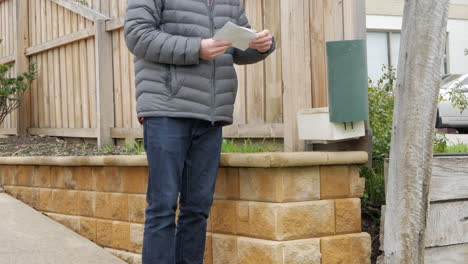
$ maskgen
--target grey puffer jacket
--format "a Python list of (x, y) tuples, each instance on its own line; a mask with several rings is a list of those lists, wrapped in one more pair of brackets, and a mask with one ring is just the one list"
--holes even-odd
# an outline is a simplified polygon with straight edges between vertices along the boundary
[(212, 4), (208, 5), (208, 0), (129, 0), (124, 27), (125, 40), (129, 49), (135, 56), (136, 94), (138, 118), (154, 116), (195, 118), (210, 121), (214, 124), (226, 125), (232, 123), (233, 106), (237, 92), (237, 77), (233, 64), (249, 64), (264, 60), (274, 49), (275, 44), (267, 53), (261, 53), (253, 49), (243, 51), (233, 48), (228, 49), (226, 53), (211, 61), (199, 59), (201, 40), (210, 38), (226, 23), (230, 21), (241, 26), (250, 27), (240, 0), (212, 0)]

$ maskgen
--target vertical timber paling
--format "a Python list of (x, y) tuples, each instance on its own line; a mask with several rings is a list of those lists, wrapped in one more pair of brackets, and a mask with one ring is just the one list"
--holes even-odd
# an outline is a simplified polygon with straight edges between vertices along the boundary
[[(112, 60), (113, 56), (112, 51), (112, 33), (106, 31), (106, 20), (98, 20), (94, 21), (95, 31), (96, 79), (96, 96), (97, 100), (96, 104), (97, 108), (97, 126), (98, 146), (101, 147), (112, 144), (113, 140), (111, 134), (111, 130), (114, 126), (113, 77), (113, 69)], [(108, 10), (109, 6), (109, 2), (106, 2), (101, 5), (102, 10)]]
[(310, 51), (305, 50), (311, 46), (305, 42), (310, 33), (309, 23), (304, 23), (305, 20), (309, 18), (309, 8), (304, 8), (309, 0), (298, 0), (294, 1), (281, 1), (281, 19), (288, 22), (281, 25), (282, 38), (281, 41), (282, 46), (288, 48), (282, 50), (282, 63), (289, 66), (282, 69), (284, 87), (284, 141), (285, 151), (303, 151), (305, 148), (305, 142), (300, 140), (298, 136), (297, 121), (296, 115), (299, 110), (305, 108), (309, 108), (312, 106), (311, 87)]
[[(29, 11), (28, 1), (22, 0), (14, 0), (14, 21), (16, 29), (15, 48), (15, 57), (16, 74), (18, 75), (29, 70), (29, 62), (27, 56), (25, 55), (25, 51), (29, 44), (29, 33), (28, 28), (29, 22), (28, 9)], [(31, 119), (31, 108), (30, 110), (31, 105), (30, 90), (28, 90), (24, 93), (22, 102), (17, 112), (17, 135), (27, 135), (27, 130), (30, 125)]]

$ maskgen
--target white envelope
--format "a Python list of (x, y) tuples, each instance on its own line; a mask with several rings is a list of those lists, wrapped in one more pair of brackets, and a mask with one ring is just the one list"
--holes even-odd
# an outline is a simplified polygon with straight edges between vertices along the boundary
[(250, 41), (256, 38), (256, 34), (253, 30), (243, 27), (237, 25), (231, 22), (227, 22), (216, 34), (212, 39), (219, 40), (233, 41), (233, 47), (237, 48), (243, 51), (249, 48)]

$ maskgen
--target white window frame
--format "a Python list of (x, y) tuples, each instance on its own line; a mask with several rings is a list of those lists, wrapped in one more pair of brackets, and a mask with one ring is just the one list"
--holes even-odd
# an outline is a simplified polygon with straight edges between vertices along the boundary
[[(389, 66), (391, 66), (395, 68), (399, 61), (393, 62), (392, 45), (392, 33), (398, 33), (402, 34), (401, 30), (397, 29), (386, 29), (372, 28), (368, 28), (366, 32), (372, 32), (387, 33), (387, 37), (388, 55)], [(444, 65), (444, 72), (441, 74), (446, 74), (450, 72), (450, 67), (449, 69), (450, 64), (449, 41), (450, 40), (449, 36), (450, 32), (447, 32), (447, 38), (445, 50)]]

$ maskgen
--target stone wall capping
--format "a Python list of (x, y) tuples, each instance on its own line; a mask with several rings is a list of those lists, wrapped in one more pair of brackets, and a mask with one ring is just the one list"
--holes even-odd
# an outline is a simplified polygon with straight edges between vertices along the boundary
[[(282, 152), (260, 153), (223, 153), (221, 157), (221, 167), (253, 167), (264, 168), (287, 167), (299, 167), (323, 165), (336, 165), (365, 164), (368, 160), (368, 153), (361, 151), (350, 151), (346, 152)], [(37, 165), (60, 166), (125, 166), (134, 167), (147, 166), (147, 160), (145, 155), (115, 155), (111, 156), (68, 156), (64, 157), (58, 156), (42, 156), (20, 157), (0, 157), (0, 165)]]

